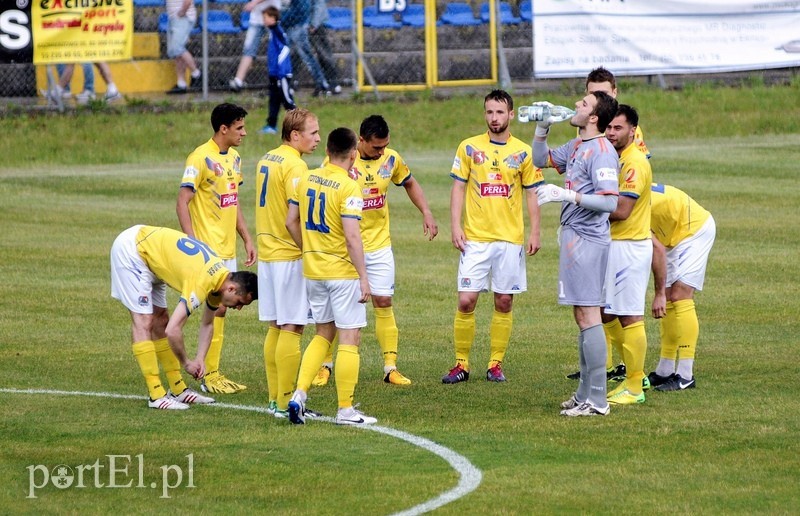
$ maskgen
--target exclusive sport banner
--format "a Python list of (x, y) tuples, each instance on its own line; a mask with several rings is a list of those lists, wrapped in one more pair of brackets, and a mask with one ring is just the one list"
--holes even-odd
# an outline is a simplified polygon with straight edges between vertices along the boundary
[(118, 61), (131, 59), (133, 43), (133, 0), (32, 0), (33, 52), (33, 60), (35, 64)]
[(31, 16), (31, 6), (28, 0), (0, 0), (0, 64), (19, 63), (30, 63), (32, 59), (32, 52), (33, 46), (30, 20)]
[(604, 66), (616, 74), (632, 75), (710, 73), (792, 67), (800, 66), (800, 1), (706, 0), (702, 3), (695, 0), (533, 0), (533, 68), (535, 78), (583, 77), (593, 68)]

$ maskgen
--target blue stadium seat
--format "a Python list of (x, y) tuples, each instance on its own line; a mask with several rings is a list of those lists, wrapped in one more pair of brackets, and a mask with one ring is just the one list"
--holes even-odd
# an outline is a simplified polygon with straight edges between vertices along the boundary
[(226, 4), (242, 4), (247, 3), (248, 0), (209, 0), (209, 3)]
[[(233, 21), (231, 14), (225, 10), (208, 10), (207, 14), (208, 22), (208, 33), (229, 34), (239, 33), (241, 30)], [(198, 13), (199, 22), (202, 24), (202, 14)]]
[(133, 4), (136, 7), (165, 7), (165, 0), (134, 0)]
[(421, 4), (408, 4), (402, 14), (401, 19), (403, 25), (414, 27), (424, 27), (425, 23), (425, 7)]
[(249, 27), (250, 12), (248, 11), (242, 11), (240, 15), (240, 24), (242, 31), (246, 31)]
[(523, 21), (528, 22), (532, 22), (532, 4), (531, 0), (523, 0), (519, 5), (520, 17)]
[[(504, 1), (500, 1), (500, 23), (505, 24), (518, 24), (522, 22), (521, 17), (514, 16), (510, 4)], [(483, 2), (480, 6), (480, 15), (483, 22), (488, 23), (490, 19), (489, 2)]]
[(446, 4), (444, 13), (441, 15), (440, 20), (443, 24), (458, 26), (471, 26), (480, 25), (483, 23), (480, 19), (475, 17), (471, 7), (468, 3), (462, 2), (451, 2)]
[(375, 5), (363, 8), (363, 23), (364, 27), (379, 29), (397, 29), (402, 27), (402, 23), (396, 20), (395, 19), (393, 13), (379, 13)]
[(168, 16), (166, 12), (162, 12), (159, 14), (158, 23), (158, 31), (164, 33), (166, 33), (168, 28)]
[(350, 9), (345, 7), (329, 7), (328, 10), (329, 14), (329, 18), (325, 23), (326, 27), (333, 30), (351, 30), (353, 17)]

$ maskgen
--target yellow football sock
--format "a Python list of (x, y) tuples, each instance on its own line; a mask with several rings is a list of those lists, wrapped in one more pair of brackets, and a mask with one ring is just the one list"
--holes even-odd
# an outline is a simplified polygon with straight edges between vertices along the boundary
[(497, 364), (502, 363), (508, 347), (512, 330), (513, 320), (513, 312), (503, 313), (494, 310), (490, 326), (490, 359), (486, 369), (488, 369)]
[(167, 394), (160, 380), (158, 361), (153, 341), (142, 341), (132, 344), (132, 351), (139, 365), (142, 374), (145, 380), (149, 393), (150, 399), (155, 400), (163, 397)]
[(392, 306), (384, 308), (375, 308), (376, 325), (375, 330), (376, 336), (382, 351), (384, 362), (384, 366), (392, 368), (396, 367), (398, 346), (398, 330)]
[(276, 360), (276, 348), (281, 331), (278, 327), (270, 325), (263, 344), (265, 371), (268, 390), (268, 397), (270, 401), (276, 400), (278, 393), (278, 374)]
[(462, 365), (465, 370), (469, 371), (469, 357), (470, 351), (474, 338), (476, 325), (474, 312), (464, 313), (457, 311), (455, 316), (454, 325), (454, 342), (456, 362)]
[(315, 335), (309, 343), (305, 351), (302, 356), (297, 383), (297, 390), (308, 391), (314, 378), (318, 372), (331, 345), (329, 341), (320, 335)]
[(218, 372), (219, 370), (224, 334), (225, 317), (214, 317), (213, 329), (213, 333), (211, 341), (205, 360), (206, 374), (210, 374)]
[(699, 324), (693, 299), (686, 299), (673, 302), (675, 313), (675, 324), (677, 331), (678, 359), (694, 359), (695, 355), (697, 342), (699, 335)]
[(277, 408), (281, 410), (287, 410), (289, 401), (296, 386), (296, 382), (301, 358), (300, 346), (301, 334), (285, 330), (281, 330), (277, 343), (275, 354), (275, 359), (277, 366)]
[(338, 345), (336, 360), (334, 371), (339, 408), (345, 408), (353, 406), (354, 394), (355, 388), (358, 382), (360, 363), (360, 358), (358, 346), (348, 345)]
[(323, 364), (329, 364), (332, 369), (334, 358), (333, 360), (334, 350), (338, 345), (338, 331), (334, 337), (329, 346), (328, 352), (323, 360)]
[(616, 351), (618, 357), (623, 357), (623, 363), (624, 359), (623, 346), (625, 339), (623, 328), (618, 318), (615, 318), (611, 321), (603, 324), (607, 345), (607, 358), (606, 369), (610, 369), (614, 367), (613, 352), (611, 351)]
[(674, 304), (669, 301), (666, 304), (666, 315), (661, 319), (660, 330), (661, 347), (660, 348), (660, 358), (676, 361), (678, 344), (677, 339), (677, 324)]
[(644, 370), (645, 358), (647, 347), (647, 339), (645, 329), (645, 325), (643, 321), (639, 321), (624, 327), (623, 358), (626, 368), (626, 387), (631, 394), (637, 395), (642, 392), (642, 383), (644, 376)]
[(175, 395), (181, 394), (187, 387), (181, 375), (181, 365), (168, 343), (168, 339), (165, 338), (154, 341), (154, 348), (159, 362), (167, 377), (169, 388)]

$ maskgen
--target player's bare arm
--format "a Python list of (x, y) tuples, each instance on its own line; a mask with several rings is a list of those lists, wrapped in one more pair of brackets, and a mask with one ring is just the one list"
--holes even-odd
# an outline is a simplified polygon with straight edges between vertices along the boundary
[(287, 219), (285, 223), (287, 229), (292, 239), (301, 251), (303, 249), (302, 242), (301, 224), (299, 210), (299, 206), (295, 204), (291, 203), (288, 206)]
[(246, 266), (251, 266), (256, 262), (257, 252), (248, 230), (246, 221), (241, 208), (241, 203), (237, 207), (237, 219), (236, 226), (237, 232), (240, 236), (244, 244), (246, 256), (245, 263)]
[(628, 219), (638, 199), (620, 194), (618, 200), (616, 209), (609, 215), (609, 221), (623, 221)]
[(349, 257), (359, 275), (359, 279), (361, 292), (360, 303), (366, 303), (370, 297), (370, 292), (361, 236), (360, 229), (360, 220), (353, 218), (343, 218), (342, 221), (346, 245)]
[(526, 254), (530, 256), (534, 255), (541, 249), (540, 224), (540, 209), (538, 203), (538, 197), (534, 188), (526, 189), (526, 203), (528, 212), (530, 227), (530, 231), (526, 247)]
[(410, 177), (403, 185), (409, 198), (418, 209), (423, 216), (423, 231), (424, 235), (428, 236), (429, 241), (434, 239), (438, 233), (438, 226), (429, 207), (423, 191), (421, 187), (414, 177)]
[(466, 185), (463, 181), (454, 180), (451, 192), (450, 206), (451, 218), (451, 239), (455, 248), (462, 252), (465, 250), (466, 242), (466, 237), (461, 224), (463, 207), (464, 203), (466, 189)]
[(192, 188), (183, 186), (179, 190), (178, 199), (176, 205), (176, 211), (181, 230), (189, 236), (193, 238), (195, 237), (193, 229), (192, 222), (189, 210), (189, 205), (196, 194)]
[(170, 317), (169, 321), (166, 328), (166, 335), (170, 346), (173, 352), (181, 364), (187, 372), (196, 378), (202, 377), (203, 370), (202, 360), (198, 369), (198, 364), (194, 361), (189, 360), (185, 349), (183, 328), (188, 318), (188, 313), (185, 301), (181, 300), (178, 304)]
[(651, 266), (654, 280), (654, 296), (652, 306), (652, 313), (654, 318), (663, 318), (666, 314), (666, 250), (662, 243), (652, 236), (653, 251), (652, 262)]

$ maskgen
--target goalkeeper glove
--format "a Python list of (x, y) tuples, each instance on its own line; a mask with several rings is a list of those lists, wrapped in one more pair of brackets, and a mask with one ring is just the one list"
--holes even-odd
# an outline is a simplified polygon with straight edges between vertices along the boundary
[(545, 184), (537, 189), (538, 205), (540, 206), (546, 203), (559, 201), (564, 202), (576, 203), (577, 192), (569, 190), (550, 184)]

